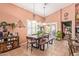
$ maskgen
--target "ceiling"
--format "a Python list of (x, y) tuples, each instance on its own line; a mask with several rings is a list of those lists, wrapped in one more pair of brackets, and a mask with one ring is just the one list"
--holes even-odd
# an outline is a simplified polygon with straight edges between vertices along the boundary
[[(55, 12), (60, 9), (65, 7), (71, 4), (72, 3), (46, 3), (46, 6), (43, 4), (45, 3), (38, 3), (32, 4), (34, 3), (13, 3), (16, 5), (20, 7), (30, 11), (41, 16), (46, 16), (47, 16)], [(44, 14), (44, 7), (43, 9), (44, 5), (46, 7), (45, 9), (45, 15)], [(34, 12), (32, 11), (35, 10)], [(36, 7), (33, 7), (34, 6)]]

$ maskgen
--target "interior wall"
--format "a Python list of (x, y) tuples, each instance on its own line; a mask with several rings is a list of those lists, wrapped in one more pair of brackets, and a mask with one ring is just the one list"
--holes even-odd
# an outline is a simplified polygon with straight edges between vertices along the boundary
[[(15, 5), (8, 3), (1, 3), (0, 6), (0, 22), (5, 21), (9, 23), (17, 23), (20, 19), (23, 23), (25, 27), (26, 26), (27, 22), (26, 24), (27, 20), (33, 20), (33, 13), (28, 11), (16, 6), (17, 5)], [(26, 27), (18, 28), (17, 26), (14, 30), (14, 32), (18, 32), (20, 37), (20, 44), (24, 43), (25, 42), (26, 42), (27, 28)], [(37, 14), (35, 18), (37, 22), (38, 21), (42, 21), (43, 19), (44, 18), (38, 15)]]
[(76, 21), (76, 26), (79, 26), (79, 2), (78, 4), (76, 4), (75, 9), (76, 13), (75, 11), (76, 14), (76, 16), (75, 23)]
[(56, 23), (57, 25), (57, 32), (58, 30), (61, 31), (61, 20), (60, 16), (61, 14), (61, 10), (58, 10), (58, 11), (46, 17), (46, 21), (44, 22), (49, 23)]
[[(75, 4), (72, 4), (62, 9), (62, 22), (71, 21), (72, 21), (72, 38), (75, 39)], [(68, 13), (67, 19), (65, 19), (65, 15), (64, 17), (65, 13)]]
[[(56, 22), (57, 22), (57, 30), (62, 30), (61, 27), (61, 22), (70, 21), (72, 21), (72, 38), (75, 38), (75, 4), (70, 4), (72, 5), (67, 6), (62, 9), (61, 9), (58, 11), (46, 17), (46, 22), (50, 23), (49, 22), (51, 23)], [(68, 13), (68, 18), (65, 20), (64, 14), (67, 13)]]
[[(1, 4), (0, 5), (0, 22), (3, 21), (7, 21), (5, 22), (12, 23), (10, 22), (14, 23), (12, 22), (17, 23), (19, 19), (20, 20), (21, 20), (26, 27), (26, 22), (28, 20), (32, 20), (33, 18), (33, 13), (30, 12), (21, 8), (16, 6), (12, 4), (6, 3), (5, 4), (3, 3)], [(61, 30), (61, 22), (63, 21), (67, 21), (71, 20), (72, 22), (72, 37), (75, 38), (75, 4), (73, 4), (71, 5), (66, 7), (61, 10), (59, 10), (56, 12), (46, 17), (46, 21), (44, 22), (49, 23), (56, 23), (57, 25), (57, 30)], [(20, 39), (20, 44), (26, 42), (27, 28), (25, 27), (21, 28), (16, 27), (14, 31), (19, 33)], [(36, 15), (36, 19), (35, 17), (36, 21), (41, 21), (42, 22), (44, 18), (38, 15)], [(67, 12), (69, 13), (68, 20), (64, 20), (64, 13)]]

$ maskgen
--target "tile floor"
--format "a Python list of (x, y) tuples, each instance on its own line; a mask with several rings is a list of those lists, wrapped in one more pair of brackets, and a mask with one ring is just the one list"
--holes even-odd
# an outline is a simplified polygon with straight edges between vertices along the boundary
[(40, 51), (39, 49), (36, 49), (34, 48), (31, 54), (30, 47), (27, 51), (26, 46), (26, 45), (21, 46), (21, 47), (7, 52), (0, 54), (0, 56), (68, 56), (69, 55), (68, 50), (68, 48), (67, 41), (65, 40), (60, 41), (54, 40), (54, 42), (49, 48), (44, 51)]

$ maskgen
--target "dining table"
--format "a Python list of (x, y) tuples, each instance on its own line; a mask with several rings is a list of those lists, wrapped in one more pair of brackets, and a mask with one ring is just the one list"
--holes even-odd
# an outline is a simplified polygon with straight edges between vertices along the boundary
[(49, 34), (47, 34), (45, 35), (40, 36), (36, 35), (32, 35), (26, 36), (27, 40), (31, 39), (29, 40), (31, 41), (35, 40), (36, 41), (36, 45), (34, 46), (33, 44), (32, 47), (37, 48), (39, 49), (40, 45), (40, 40), (44, 38), (48, 38), (48, 40), (49, 40), (48, 36), (49, 38)]

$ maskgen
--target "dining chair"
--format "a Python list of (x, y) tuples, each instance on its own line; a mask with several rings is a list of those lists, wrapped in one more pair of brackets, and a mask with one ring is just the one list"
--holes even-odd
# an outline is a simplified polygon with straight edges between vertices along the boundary
[(47, 49), (49, 45), (49, 35), (45, 35), (47, 36), (43, 36), (40, 40), (39, 46), (40, 50), (44, 51), (47, 45)]
[(53, 42), (53, 41), (55, 38), (53, 35), (49, 34), (49, 44), (51, 44), (52, 46)]
[(75, 52), (79, 51), (79, 42), (76, 41), (78, 40), (72, 40), (73, 45), (75, 49)]
[(31, 53), (33, 49), (33, 44), (36, 44), (36, 40), (35, 39), (26, 37), (27, 41), (27, 49), (30, 48), (31, 48)]
[(74, 56), (74, 52), (75, 50), (71, 40), (69, 39), (68, 38), (68, 43), (69, 49), (68, 47), (69, 51), (69, 55), (71, 56)]
[[(73, 45), (70, 46), (71, 50), (70, 55), (75, 56), (79, 56), (79, 50), (76, 49), (79, 48), (79, 44), (75, 43), (76, 42), (72, 40), (71, 43)], [(74, 42), (74, 43), (73, 44), (73, 42)]]
[(79, 45), (76, 41), (75, 39), (72, 39), (70, 34), (67, 35), (68, 46), (69, 54), (70, 56), (74, 56), (79, 54), (79, 52), (76, 52), (76, 47), (79, 46)]
[(75, 50), (76, 51), (74, 52), (79, 51), (79, 33), (77, 33), (75, 39), (72, 39), (72, 42), (74, 46)]

